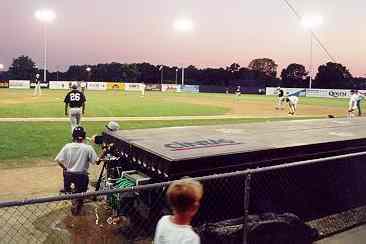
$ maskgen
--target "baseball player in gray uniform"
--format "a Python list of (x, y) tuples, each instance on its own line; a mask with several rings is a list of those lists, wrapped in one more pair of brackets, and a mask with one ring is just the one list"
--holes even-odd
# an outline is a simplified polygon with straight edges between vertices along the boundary
[[(84, 114), (85, 110), (85, 105), (86, 99), (83, 93), (79, 91), (76, 83), (73, 83), (71, 87), (72, 89), (65, 97), (64, 101), (65, 105), (65, 115), (69, 115), (71, 126), (71, 131), (73, 131), (75, 127), (80, 126), (81, 114)], [(70, 107), (69, 112), (68, 111), (68, 107)]]
[[(98, 163), (97, 155), (93, 147), (84, 143), (86, 137), (86, 133), (83, 127), (78, 126), (74, 129), (72, 134), (73, 142), (71, 143), (67, 143), (58, 154), (55, 159), (55, 160), (63, 170), (64, 184), (64, 191), (67, 192), (79, 193), (87, 191), (89, 182), (88, 171), (90, 163)], [(83, 199), (77, 199), (73, 205), (71, 211), (73, 215), (77, 215), (80, 213), (83, 203)], [(72, 184), (74, 185), (75, 189), (72, 190)]]

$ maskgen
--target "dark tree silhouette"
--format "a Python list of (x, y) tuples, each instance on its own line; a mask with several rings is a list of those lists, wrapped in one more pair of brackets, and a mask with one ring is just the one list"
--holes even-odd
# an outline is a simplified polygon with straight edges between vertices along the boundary
[(32, 59), (27, 56), (21, 56), (15, 59), (14, 59), (12, 64), (9, 68), (8, 74), (10, 79), (27, 80), (34, 80), (37, 72), (38, 71), (35, 64)]
[(329, 62), (324, 65), (319, 66), (314, 82), (314, 87), (323, 88), (348, 88), (352, 87), (352, 76), (351, 74), (346, 67), (339, 63), (338, 63)]
[(305, 68), (304, 65), (293, 63), (286, 68), (282, 70), (281, 75), (282, 82), (282, 86), (289, 87), (305, 87), (307, 86), (306, 81), (306, 77), (308, 73), (307, 73)]
[(255, 59), (250, 62), (248, 67), (253, 70), (263, 74), (268, 77), (271, 78), (275, 79), (277, 74), (277, 69), (278, 65), (271, 59), (267, 58), (259, 58)]

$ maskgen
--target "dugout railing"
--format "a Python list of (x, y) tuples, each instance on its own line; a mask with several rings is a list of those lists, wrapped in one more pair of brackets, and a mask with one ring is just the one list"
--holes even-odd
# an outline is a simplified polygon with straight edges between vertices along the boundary
[[(366, 186), (366, 166), (363, 162), (366, 156), (366, 152), (304, 161), (294, 163), (196, 178), (204, 185), (205, 191), (200, 210), (192, 225), (204, 236), (208, 228), (218, 222), (240, 218), (240, 222), (233, 222), (219, 231), (222, 234), (214, 238), (223, 238), (216, 243), (253, 243), (253, 219), (271, 213), (278, 216), (288, 213), (295, 215), (313, 231), (311, 239), (317, 240), (362, 224), (366, 222), (366, 196), (363, 192)], [(115, 190), (66, 195), (17, 201), (0, 202), (0, 243), (143, 243), (152, 243), (156, 223), (160, 216), (169, 213), (165, 197), (165, 189), (171, 182), (165, 182)], [(86, 201), (80, 216), (73, 216), (70, 211), (72, 199), (82, 198)], [(222, 231), (227, 227), (227, 231)]]

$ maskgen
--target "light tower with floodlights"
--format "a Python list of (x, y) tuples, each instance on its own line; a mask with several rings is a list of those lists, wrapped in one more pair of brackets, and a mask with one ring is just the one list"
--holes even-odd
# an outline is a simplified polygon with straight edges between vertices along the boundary
[(309, 86), (310, 90), (312, 88), (313, 70), (313, 33), (314, 29), (320, 26), (323, 22), (323, 18), (320, 16), (305, 16), (307, 17), (303, 17), (301, 22), (303, 27), (309, 31), (310, 37), (310, 50), (309, 73)]
[(54, 11), (46, 9), (44, 9), (36, 11), (35, 16), (39, 21), (43, 23), (43, 27), (44, 43), (44, 82), (48, 81), (47, 80), (47, 24), (49, 24), (53, 22), (56, 17), (56, 15)]

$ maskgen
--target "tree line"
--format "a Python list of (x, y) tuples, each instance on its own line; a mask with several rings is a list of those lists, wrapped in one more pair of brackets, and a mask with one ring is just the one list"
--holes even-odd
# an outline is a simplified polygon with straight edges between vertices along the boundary
[[(304, 65), (295, 63), (290, 64), (282, 70), (278, 77), (277, 71), (278, 67), (274, 60), (267, 58), (256, 58), (251, 61), (247, 67), (242, 67), (238, 63), (234, 63), (226, 67), (214, 68), (198, 68), (192, 65), (185, 67), (184, 72), (185, 79), (185, 84), (202, 85), (230, 86), (237, 85), (245, 86), (250, 81), (258, 81), (262, 82), (267, 86), (300, 87), (308, 87), (310, 77)], [(47, 69), (47, 79), (50, 80), (100, 81), (160, 83), (181, 83), (181, 67), (162, 65), (154, 65), (146, 62), (129, 64), (113, 62), (104, 64), (90, 65), (70, 65), (66, 71), (59, 71), (49, 72)], [(312, 83), (312, 88), (366, 89), (366, 79), (361, 77), (353, 77), (347, 68), (339, 63), (329, 62), (319, 66)], [(43, 80), (43, 70), (37, 67), (34, 61), (29, 56), (21, 56), (14, 59), (11, 65), (7, 71), (0, 72), (0, 80), (16, 79), (27, 80), (35, 80), (36, 74), (40, 74), (40, 80)]]

